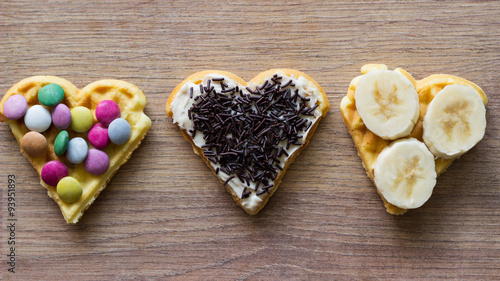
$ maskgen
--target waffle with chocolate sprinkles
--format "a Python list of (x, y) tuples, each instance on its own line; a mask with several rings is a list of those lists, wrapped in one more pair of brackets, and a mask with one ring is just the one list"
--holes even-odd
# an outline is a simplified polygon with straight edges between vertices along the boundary
[[(203, 71), (190, 76), (173, 91), (166, 106), (167, 114), (176, 121), (174, 111), (171, 107), (177, 95), (185, 95), (182, 111), (187, 112), (188, 124), (192, 125), (189, 129), (178, 123), (185, 138), (191, 143), (196, 154), (200, 155), (207, 164), (219, 178), (238, 204), (249, 214), (257, 214), (277, 188), (288, 166), (307, 144), (320, 120), (326, 113), (329, 107), (328, 101), (322, 88), (308, 76), (298, 71), (285, 69), (264, 71), (248, 83), (231, 73), (220, 71)], [(294, 82), (300, 77), (307, 82), (299, 88)]]

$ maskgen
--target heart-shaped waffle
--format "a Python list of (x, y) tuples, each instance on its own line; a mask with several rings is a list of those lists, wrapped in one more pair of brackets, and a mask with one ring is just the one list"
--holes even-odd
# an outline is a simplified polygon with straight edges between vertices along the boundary
[(277, 189), (287, 169), (302, 149), (306, 147), (322, 117), (326, 115), (329, 108), (329, 102), (321, 86), (308, 76), (299, 71), (287, 69), (272, 69), (259, 74), (248, 83), (232, 73), (214, 70), (204, 71), (193, 74), (176, 87), (171, 94), (166, 105), (166, 112), (180, 128), (185, 139), (190, 142), (195, 153), (199, 155), (224, 185), (238, 205), (251, 215), (258, 213)]
[[(134, 85), (124, 81), (114, 80), (103, 80), (92, 83), (80, 90), (69, 81), (55, 76), (34, 76), (23, 80), (11, 87), (2, 99), (0, 106), (0, 115), (1, 121), (7, 121), (19, 145), (24, 135), (29, 131), (22, 119), (16, 120), (8, 120), (4, 114), (4, 105), (8, 98), (14, 95), (21, 95), (25, 97), (28, 103), (28, 107), (39, 104), (37, 93), (44, 86), (48, 84), (57, 84), (64, 89), (64, 96), (62, 103), (66, 104), (70, 109), (79, 106), (90, 108), (96, 124), (95, 109), (98, 103), (103, 100), (112, 100), (118, 104), (121, 111), (121, 117), (128, 121), (131, 126), (131, 135), (129, 141), (122, 145), (111, 144), (103, 149), (109, 157), (109, 166), (106, 172), (100, 176), (89, 174), (81, 164), (72, 164), (68, 162), (65, 156), (57, 156), (54, 152), (54, 142), (59, 131), (53, 124), (49, 129), (42, 133), (48, 141), (48, 149), (43, 155), (36, 157), (30, 156), (21, 149), (21, 151), (28, 159), (39, 174), (46, 163), (52, 160), (62, 161), (68, 168), (68, 175), (75, 178), (80, 182), (83, 189), (83, 195), (74, 203), (65, 203), (59, 197), (55, 187), (47, 185), (42, 179), (40, 184), (48, 190), (48, 195), (56, 201), (67, 223), (75, 224), (80, 219), (84, 212), (92, 203), (117, 171), (130, 157), (132, 153), (140, 144), (151, 126), (151, 120), (143, 112), (146, 102), (145, 96), (141, 90)], [(87, 140), (87, 133), (77, 133), (68, 128), (70, 137), (81, 137)]]
[[(382, 65), (366, 65), (361, 68), (362, 76), (355, 77), (351, 82), (347, 94), (342, 100), (340, 106), (344, 121), (358, 151), (358, 155), (361, 157), (363, 165), (372, 181), (376, 184), (374, 169), (378, 158), (382, 151), (387, 147), (398, 141), (398, 139), (389, 140), (382, 138), (370, 131), (357, 110), (355, 97), (356, 89), (362, 77), (371, 71), (378, 70), (386, 71), (388, 66)], [(487, 98), (482, 89), (475, 84), (462, 78), (450, 75), (441, 74), (433, 75), (418, 81), (413, 78), (409, 73), (402, 69), (398, 68), (393, 71), (399, 73), (411, 82), (418, 95), (418, 101), (420, 110), (418, 114), (418, 119), (409, 136), (402, 137), (405, 139), (413, 138), (423, 143), (424, 126), (423, 121), (430, 103), (440, 91), (449, 85), (462, 85), (473, 89), (480, 99), (480, 103), (487, 104)], [(436, 177), (446, 170), (458, 156), (449, 159), (445, 159), (438, 157), (434, 157)], [(396, 215), (404, 214), (408, 209), (398, 207), (388, 202), (377, 187), (377, 190), (384, 202), (387, 212)]]

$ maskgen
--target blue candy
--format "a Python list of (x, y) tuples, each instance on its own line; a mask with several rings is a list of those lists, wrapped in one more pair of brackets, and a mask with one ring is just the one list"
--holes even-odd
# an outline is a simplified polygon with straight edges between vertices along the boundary
[(68, 161), (74, 164), (78, 164), (83, 162), (87, 156), (88, 152), (88, 146), (86, 142), (83, 138), (79, 137), (75, 137), (69, 141), (68, 146), (66, 152), (66, 157)]
[(117, 118), (111, 122), (108, 128), (108, 134), (110, 139), (112, 143), (119, 145), (124, 144), (130, 139), (131, 133), (131, 127), (130, 125), (125, 119), (121, 118)]

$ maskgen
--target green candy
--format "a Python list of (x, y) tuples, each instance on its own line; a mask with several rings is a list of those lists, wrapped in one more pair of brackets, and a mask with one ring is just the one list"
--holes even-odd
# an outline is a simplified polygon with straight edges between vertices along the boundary
[(38, 99), (40, 103), (46, 106), (54, 106), (61, 102), (63, 100), (64, 96), (64, 91), (62, 87), (57, 84), (48, 84), (44, 86), (38, 91)]
[(54, 142), (54, 151), (57, 156), (62, 156), (66, 151), (68, 146), (69, 140), (69, 135), (67, 131), (66, 130), (62, 130), (57, 136)]

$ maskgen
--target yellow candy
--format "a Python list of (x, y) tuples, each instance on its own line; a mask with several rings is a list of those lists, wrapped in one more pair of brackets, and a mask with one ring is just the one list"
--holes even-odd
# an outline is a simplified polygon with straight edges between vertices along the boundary
[(57, 185), (57, 193), (60, 199), (65, 202), (67, 203), (71, 203), (77, 201), (81, 196), (83, 192), (82, 186), (81, 185), (77, 179), (68, 176), (61, 179)]
[(79, 106), (72, 109), (71, 110), (71, 128), (76, 132), (87, 132), (93, 125), (93, 117), (91, 111), (87, 108), (83, 106)]

